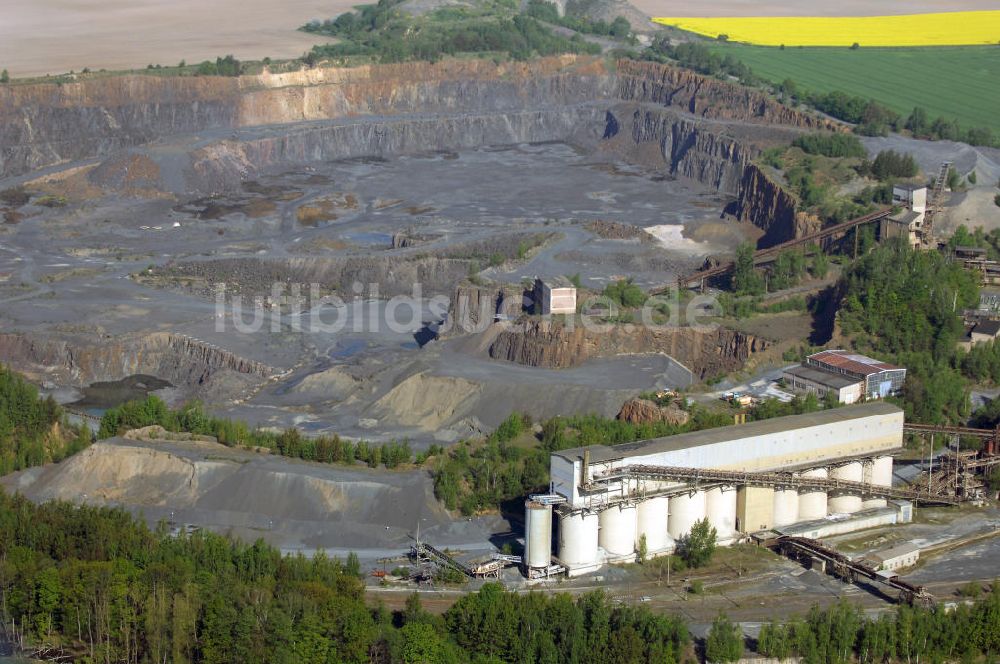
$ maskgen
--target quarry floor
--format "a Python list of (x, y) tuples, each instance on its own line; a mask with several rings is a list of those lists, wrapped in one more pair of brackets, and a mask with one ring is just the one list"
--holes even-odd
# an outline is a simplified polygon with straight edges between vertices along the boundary
[[(232, 308), (217, 309), (212, 283), (190, 288), (143, 275), (180, 262), (246, 259), (252, 272), (257, 262), (398, 256), (400, 260), (418, 260), (424, 250), (438, 252), (514, 232), (547, 234), (548, 241), (522, 258), (493, 267), (483, 264), (481, 278), (517, 284), (528, 278), (580, 274), (584, 285), (598, 291), (612, 279), (631, 277), (641, 284), (661, 283), (700, 264), (707, 254), (730, 250), (742, 237), (740, 230), (717, 219), (725, 200), (696, 186), (586, 155), (562, 143), (514, 146), (383, 160), (355, 160), (296, 170), (245, 185), (245, 190), (190, 200), (166, 195), (112, 197), (77, 174), (41, 186), (71, 194), (67, 207), (26, 206), (20, 223), (0, 226), (0, 332), (69, 333), (88, 340), (165, 331), (186, 335), (288, 373), (237, 404), (222, 393), (197, 394), (218, 412), (264, 426), (297, 425), (309, 431), (378, 438), (409, 436), (416, 441), (450, 440), (483, 427), (493, 427), (513, 410), (526, 409), (540, 417), (571, 411), (613, 415), (626, 397), (644, 389), (684, 385), (687, 373), (664, 355), (604, 359), (569, 370), (555, 371), (494, 362), (453, 342), (433, 342), (421, 348), (414, 335), (432, 316), (430, 299), (449, 299), (454, 283), (420, 283), (421, 301), (389, 311), (385, 302), (343, 294), (345, 305), (323, 311), (323, 323), (342, 323), (341, 330), (293, 329), (293, 318), (268, 312), (264, 329), (248, 333), (235, 328)], [(600, 238), (585, 226), (595, 220), (621, 221), (656, 231), (661, 244)], [(418, 248), (401, 252), (391, 248), (393, 233), (429, 238)], [(64, 401), (75, 400), (80, 384), (68, 385), (53, 376), (44, 382)], [(193, 396), (184, 384), (162, 394), (177, 401)], [(243, 283), (226, 283), (228, 292), (239, 291)]]

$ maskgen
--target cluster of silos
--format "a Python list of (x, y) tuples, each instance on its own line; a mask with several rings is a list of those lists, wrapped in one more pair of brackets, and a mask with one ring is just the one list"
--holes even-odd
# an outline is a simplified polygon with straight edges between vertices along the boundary
[(582, 511), (564, 515), (560, 518), (558, 556), (562, 562), (572, 567), (586, 567), (600, 563), (599, 555), (602, 549), (606, 557), (613, 559), (626, 559), (638, 552), (644, 538), (647, 555), (652, 555), (672, 551), (677, 541), (690, 533), (696, 522), (706, 518), (715, 529), (720, 543), (731, 542), (736, 536), (737, 490), (731, 486), (719, 486), (707, 489), (692, 489), (670, 496), (655, 496), (645, 499), (614, 504), (598, 511)]
[[(885, 507), (887, 503), (885, 498), (864, 495), (858, 491), (846, 489), (822, 490), (802, 488), (798, 493), (798, 511), (792, 519), (791, 489), (775, 490), (775, 525), (779, 526), (798, 521), (805, 521), (823, 518), (830, 514), (850, 514), (866, 509)], [(829, 468), (818, 468), (799, 473), (804, 477), (828, 478), (854, 482), (859, 482), (888, 487), (892, 486), (893, 460), (891, 456), (882, 456), (872, 459), (852, 461)]]
[[(855, 482), (862, 482), (880, 486), (891, 486), (892, 482), (893, 460), (889, 455), (861, 461), (852, 461), (833, 468), (828, 472), (831, 478)], [(833, 490), (829, 492), (828, 509), (829, 514), (851, 514), (862, 510), (886, 506), (886, 499), (873, 496), (866, 496), (856, 491), (844, 490)]]
[[(644, 537), (647, 554), (652, 555), (673, 550), (677, 541), (688, 535), (696, 522), (706, 518), (717, 531), (717, 541), (723, 545), (738, 538), (737, 517), (740, 503), (738, 487), (717, 485), (707, 488), (690, 488), (671, 495), (629, 500), (596, 509), (566, 513), (560, 517), (558, 555), (562, 562), (572, 568), (597, 567), (606, 559), (623, 560), (636, 554)], [(829, 514), (848, 513), (886, 505), (886, 499), (863, 495), (855, 490), (805, 489), (792, 480), (788, 485), (773, 486), (773, 527), (826, 518)], [(888, 486), (892, 483), (892, 457), (885, 456), (862, 461), (852, 461), (828, 468), (814, 468), (797, 473), (799, 477), (830, 478)], [(533, 509), (528, 509), (529, 540), (552, 536), (550, 530), (533, 537), (530, 533), (533, 524), (543, 522), (543, 516), (532, 517)], [(548, 559), (539, 550), (537, 560), (548, 564)], [(529, 543), (529, 566), (533, 566), (532, 550)], [(551, 510), (545, 524), (551, 529)]]

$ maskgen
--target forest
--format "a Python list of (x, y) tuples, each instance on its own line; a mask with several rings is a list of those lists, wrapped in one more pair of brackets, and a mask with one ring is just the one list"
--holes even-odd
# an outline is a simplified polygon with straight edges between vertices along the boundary
[(72, 427), (66, 422), (62, 408), (49, 396), (41, 399), (36, 388), (25, 380), (20, 374), (0, 365), (0, 475), (49, 462), (57, 462), (87, 447), (91, 442), (91, 433), (86, 426)]
[[(277, 663), (325, 662), (330, 664), (380, 662), (448, 664), (627, 664), (696, 662), (692, 638), (682, 617), (611, 601), (601, 590), (577, 595), (509, 592), (494, 582), (465, 595), (439, 617), (425, 611), (414, 593), (401, 611), (391, 612), (365, 594), (361, 564), (352, 553), (345, 561), (324, 556), (285, 555), (260, 540), (250, 545), (206, 532), (170, 536), (164, 524), (153, 531), (121, 510), (56, 503), (38, 504), (0, 492), (0, 623), (7, 638), (40, 656), (84, 662)], [(805, 664), (989, 661), (1000, 652), (1000, 584), (981, 600), (951, 610), (902, 606), (869, 622), (856, 607), (842, 600), (826, 610), (814, 608), (804, 618), (764, 624), (755, 648), (767, 657), (800, 656)], [(718, 662), (732, 662), (744, 652), (739, 632), (722, 615), (715, 622), (705, 645)]]
[(318, 554), (312, 558), (285, 555), (261, 541), (245, 545), (211, 533), (168, 535), (165, 526), (153, 531), (121, 510), (54, 503), (39, 505), (0, 493), (0, 613), (9, 637), (32, 647), (30, 651), (84, 662), (279, 663), (327, 662), (331, 664), (379, 662), (431, 663), (564, 662), (680, 662), (691, 639), (681, 618), (653, 614), (647, 609), (613, 605), (600, 591), (580, 596), (509, 593), (494, 583), (462, 598), (441, 617), (425, 612), (414, 594), (404, 611), (393, 614), (377, 604), (366, 604), (362, 570), (355, 555), (344, 561)]
[[(936, 424), (965, 422), (969, 415), (969, 364), (964, 353), (955, 346), (964, 332), (957, 311), (978, 306), (978, 283), (975, 276), (939, 252), (915, 251), (902, 241), (894, 240), (878, 245), (847, 268), (837, 288), (835, 298), (840, 331), (856, 349), (908, 368), (901, 404), (909, 421)], [(992, 344), (976, 354), (992, 352)]]

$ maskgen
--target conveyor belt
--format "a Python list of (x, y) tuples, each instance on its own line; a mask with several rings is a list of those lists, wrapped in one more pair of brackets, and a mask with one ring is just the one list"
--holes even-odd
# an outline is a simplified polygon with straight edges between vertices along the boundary
[(888, 487), (869, 483), (827, 478), (801, 476), (785, 472), (752, 472), (649, 465), (628, 465), (593, 476), (592, 482), (601, 484), (624, 479), (666, 480), (693, 483), (707, 482), (757, 486), (786, 486), (824, 490), (852, 490), (863, 495), (891, 498), (905, 499), (925, 504), (957, 504), (958, 500), (954, 497), (934, 494), (919, 490)]

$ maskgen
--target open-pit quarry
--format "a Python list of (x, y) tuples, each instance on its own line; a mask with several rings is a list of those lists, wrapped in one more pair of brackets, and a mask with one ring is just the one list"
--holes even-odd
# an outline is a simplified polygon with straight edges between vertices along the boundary
[[(566, 55), (527, 63), (459, 60), (232, 77), (103, 76), (73, 83), (1, 86), (0, 100), (0, 358), (70, 404), (90, 385), (132, 379), (176, 404), (196, 397), (217, 413), (257, 424), (377, 440), (408, 436), (416, 448), (491, 429), (514, 410), (539, 418), (588, 411), (612, 416), (637, 391), (680, 386), (738, 369), (770, 341), (724, 328), (618, 325), (601, 332), (522, 315), (521, 296), (526, 280), (577, 275), (583, 288), (599, 293), (610, 281), (628, 277), (644, 288), (670, 283), (748, 238), (767, 244), (794, 238), (817, 225), (750, 161), (766, 147), (787, 143), (797, 132), (833, 127), (826, 119), (780, 105), (759, 92), (664, 65)], [(262, 462), (215, 458), (203, 450), (156, 450), (119, 441), (99, 444), (68, 464), (92, 464), (114, 488), (109, 502), (169, 511), (170, 505), (130, 482), (149, 473), (188, 482), (201, 472), (246, 475)], [(27, 472), (15, 481), (20, 490), (57, 497), (67, 470)], [(346, 530), (340, 546), (377, 547), (379, 537), (351, 538)], [(194, 493), (180, 501), (188, 510), (202, 509)], [(99, 458), (120, 454), (132, 460), (110, 465)], [(208, 501), (214, 515), (230, 509)], [(100, 496), (98, 486), (74, 492)], [(374, 474), (366, 482), (397, 482)], [(244, 487), (267, 482), (243, 477)]]

